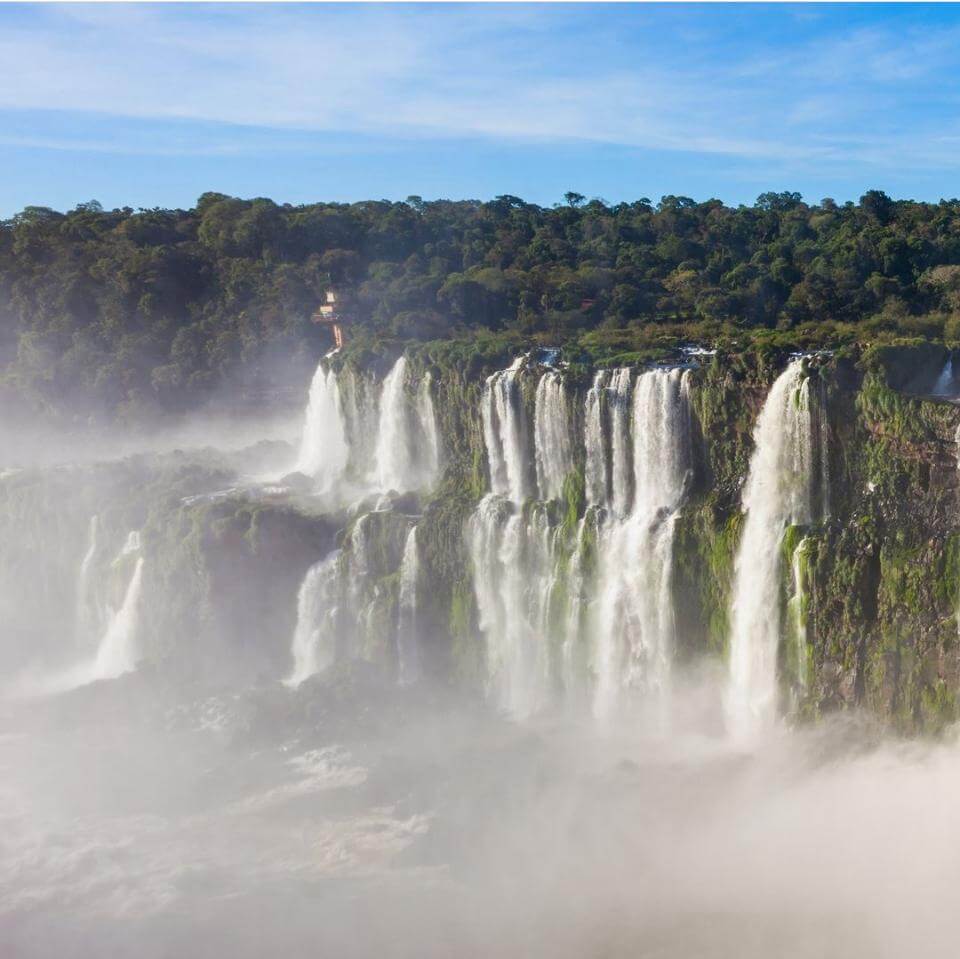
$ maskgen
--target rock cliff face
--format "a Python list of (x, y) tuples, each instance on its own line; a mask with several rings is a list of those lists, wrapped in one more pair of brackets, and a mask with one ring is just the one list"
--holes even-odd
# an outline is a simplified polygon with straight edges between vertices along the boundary
[[(391, 674), (459, 685), (465, 694), (482, 694), (518, 716), (562, 706), (603, 716), (623, 708), (660, 717), (679, 676), (706, 661), (723, 677), (736, 628), (741, 643), (764, 643), (734, 606), (752, 593), (750, 577), (774, 576), (769, 608), (778, 712), (803, 721), (833, 710), (863, 707), (905, 731), (934, 731), (957, 717), (960, 556), (957, 449), (960, 410), (944, 398), (925, 398), (947, 360), (942, 350), (920, 347), (796, 358), (790, 384), (780, 379), (791, 358), (760, 350), (742, 355), (681, 354), (660, 367), (628, 359), (595, 369), (537, 350), (522, 360), (447, 346), (410, 353), (399, 367), (360, 357), (328, 360), (321, 407), (307, 416), (343, 447), (341, 472), (318, 494), (311, 477), (239, 482), (239, 463), (219, 454), (143, 457), (98, 467), (20, 472), (0, 479), (0, 591), (9, 624), (2, 653), (8, 673), (92, 652), (128, 583), (129, 532), (143, 561), (136, 643), (139, 660), (182, 676), (209, 675), (223, 681), (278, 680), (291, 675), (294, 634), (301, 652), (336, 635), (324, 656), (303, 662), (366, 660)], [(749, 556), (743, 511), (749, 474), (753, 502), (780, 502), (802, 487), (804, 503), (773, 511), (761, 544), (774, 552)], [(764, 413), (764, 440), (757, 424), (777, 381), (783, 405)], [(411, 489), (379, 489), (385, 474)], [(390, 410), (377, 396), (390, 374)], [(763, 646), (747, 651), (763, 667)], [(393, 472), (373, 461), (386, 456)]]

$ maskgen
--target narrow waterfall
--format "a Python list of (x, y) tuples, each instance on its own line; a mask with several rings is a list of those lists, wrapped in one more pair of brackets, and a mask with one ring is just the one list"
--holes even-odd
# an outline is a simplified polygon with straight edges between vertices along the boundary
[(90, 521), (88, 531), (88, 544), (80, 565), (77, 578), (75, 624), (76, 640), (81, 647), (85, 647), (91, 636), (95, 633), (100, 617), (94, 587), (93, 567), (98, 551), (99, 518), (95, 514)]
[(610, 468), (611, 488), (610, 507), (615, 515), (622, 517), (627, 514), (631, 497), (631, 433), (630, 400), (632, 381), (632, 371), (626, 368), (614, 370), (608, 394), (608, 402), (610, 421), (611, 449), (611, 464)]
[(632, 450), (632, 507), (624, 519), (614, 512), (601, 528), (594, 671), (596, 676), (594, 712), (601, 719), (616, 714), (624, 688), (638, 689), (665, 705), (674, 645), (674, 607), (671, 587), (675, 522), (692, 464), (690, 433), (689, 373), (676, 370), (651, 370), (639, 376), (634, 387), (629, 433)]
[(486, 638), (489, 691), (500, 707), (517, 718), (530, 716), (548, 701), (550, 669), (548, 623), (551, 593), (554, 585), (554, 547), (556, 530), (550, 526), (545, 504), (534, 503), (526, 516), (500, 495), (489, 494), (481, 502), (469, 521), (467, 539), (474, 572), (474, 584), (481, 629)]
[(407, 684), (415, 681), (420, 676), (420, 659), (417, 612), (420, 570), (417, 537), (417, 526), (412, 526), (407, 537), (401, 562), (398, 603), (397, 648), (398, 679), (401, 684)]
[(578, 709), (586, 704), (589, 693), (588, 677), (590, 669), (589, 647), (583, 642), (590, 606), (590, 591), (594, 584), (589, 572), (589, 566), (592, 560), (590, 544), (598, 541), (600, 529), (600, 510), (591, 507), (577, 525), (574, 548), (569, 562), (565, 583), (566, 607), (562, 610), (563, 620), (560, 625), (562, 638), (560, 665), (560, 681), (567, 704)]
[(570, 414), (570, 408), (562, 376), (557, 371), (547, 370), (539, 379), (535, 395), (534, 434), (537, 482), (540, 500), (558, 499), (561, 494), (563, 483), (573, 465), (573, 454), (572, 439), (573, 425)]
[(931, 395), (937, 397), (952, 397), (956, 395), (956, 386), (954, 373), (953, 358), (951, 354), (945, 363), (933, 387)]
[(809, 678), (809, 659), (807, 637), (807, 581), (806, 564), (809, 553), (810, 539), (804, 535), (795, 546), (791, 555), (791, 573), (792, 593), (787, 604), (787, 610), (790, 644), (788, 651), (791, 668), (791, 677), (796, 693), (801, 694), (807, 689)]
[(520, 389), (519, 376), (525, 357), (518, 357), (508, 369), (493, 374), (486, 380), (482, 396), (481, 409), (485, 444), (489, 463), (491, 492), (507, 496), (514, 503), (522, 503), (530, 493), (529, 471), (528, 432)]
[(587, 394), (584, 413), (585, 479), (587, 503), (591, 505), (606, 505), (609, 497), (609, 472), (607, 466), (607, 431), (605, 426), (607, 415), (606, 395), (609, 378), (609, 371), (601, 371), (596, 373), (591, 387)]
[(749, 739), (773, 723), (777, 713), (777, 655), (781, 632), (780, 598), (781, 542), (787, 525), (808, 525), (812, 520), (814, 455), (809, 382), (801, 359), (795, 359), (775, 381), (762, 408), (754, 432), (754, 449), (743, 494), (744, 527), (735, 565), (729, 662), (729, 681), (726, 702), (729, 729), (736, 738)]
[(329, 492), (342, 477), (348, 464), (349, 448), (346, 435), (343, 406), (336, 372), (326, 369), (322, 362), (318, 366), (311, 383), (299, 453), (295, 470), (313, 478), (320, 492)]
[(298, 592), (296, 624), (292, 641), (293, 671), (285, 682), (288, 686), (297, 686), (309, 677), (325, 669), (335, 661), (337, 650), (337, 639), (336, 628), (340, 587), (340, 551), (336, 550), (307, 571)]
[(375, 460), (378, 486), (383, 491), (395, 490), (404, 491), (417, 486), (416, 480), (413, 476), (414, 466), (411, 438), (410, 412), (406, 392), (407, 360), (401, 355), (384, 380), (380, 400), (379, 426)]
[(143, 557), (138, 557), (119, 609), (111, 615), (106, 631), (99, 645), (89, 681), (100, 679), (112, 679), (136, 669), (139, 653), (137, 646), (137, 634), (144, 562)]
[(419, 430), (423, 447), (419, 460), (423, 486), (430, 486), (435, 482), (440, 469), (441, 455), (439, 434), (432, 394), (433, 376), (428, 372), (421, 379), (417, 393), (417, 411)]

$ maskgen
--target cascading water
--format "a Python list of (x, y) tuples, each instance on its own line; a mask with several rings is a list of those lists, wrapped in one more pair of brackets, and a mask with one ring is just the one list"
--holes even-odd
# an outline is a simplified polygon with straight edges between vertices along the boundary
[(414, 682), (420, 676), (420, 654), (418, 636), (418, 620), (417, 611), (420, 573), (419, 552), (417, 540), (417, 526), (412, 526), (407, 537), (401, 562), (398, 604), (397, 649), (398, 679), (403, 684)]
[(608, 394), (608, 405), (610, 420), (611, 450), (611, 463), (610, 467), (611, 489), (610, 507), (615, 515), (621, 517), (625, 516), (629, 507), (631, 496), (631, 432), (630, 399), (632, 383), (632, 371), (626, 368), (614, 370)]
[(90, 680), (103, 679), (112, 679), (136, 669), (139, 653), (137, 641), (144, 561), (143, 557), (138, 557), (120, 607), (111, 616), (105, 633), (98, 649)]
[(562, 375), (549, 369), (540, 377), (535, 394), (535, 411), (534, 415), (536, 472), (539, 495), (542, 500), (557, 499), (561, 494), (563, 483), (573, 466), (572, 436), (573, 430), (570, 413), (570, 407)]
[(336, 550), (307, 571), (298, 592), (296, 625), (292, 641), (293, 669), (285, 683), (290, 686), (297, 686), (309, 677), (329, 667), (335, 661), (337, 650), (337, 635), (336, 630), (340, 589), (340, 551)]
[(810, 541), (809, 537), (802, 537), (793, 550), (791, 556), (791, 570), (792, 592), (787, 604), (787, 613), (791, 644), (790, 654), (792, 669), (792, 679), (796, 693), (801, 694), (807, 689), (809, 678), (809, 670), (807, 636), (807, 588), (805, 564), (809, 553)]
[(728, 689), (725, 704), (730, 732), (738, 739), (750, 739), (773, 724), (777, 713), (777, 654), (781, 630), (780, 602), (781, 542), (787, 525), (806, 525), (812, 521), (815, 466), (809, 382), (802, 359), (795, 359), (775, 381), (762, 408), (754, 432), (755, 446), (743, 495), (744, 527), (736, 560), (732, 607)]
[(642, 690), (665, 707), (674, 642), (674, 610), (671, 586), (675, 521), (691, 467), (689, 373), (678, 370), (649, 370), (638, 377), (634, 386), (630, 435), (632, 450), (632, 508), (623, 520), (615, 511), (601, 527), (594, 670), (596, 677), (594, 712), (601, 719), (617, 713), (623, 689), (632, 687)]
[(440, 468), (441, 455), (440, 442), (432, 394), (433, 376), (428, 372), (421, 379), (417, 393), (417, 411), (423, 444), (422, 463), (422, 486), (430, 486), (435, 480)]
[(956, 396), (957, 391), (954, 370), (953, 358), (951, 354), (947, 360), (933, 387), (931, 395), (936, 397), (951, 398)]
[(315, 373), (311, 384), (300, 448), (295, 470), (313, 478), (319, 492), (329, 492), (341, 479), (347, 466), (350, 452), (346, 435), (343, 406), (336, 373), (321, 362)]
[(413, 451), (411, 445), (411, 422), (406, 392), (407, 360), (401, 355), (384, 380), (380, 401), (380, 411), (376, 458), (377, 481), (379, 489), (386, 491), (392, 490), (403, 491), (415, 487), (417, 483), (414, 473)]
[(481, 408), (485, 444), (489, 463), (491, 492), (507, 496), (514, 503), (522, 503), (530, 492), (529, 473), (528, 431), (520, 391), (519, 376), (525, 357), (518, 357), (508, 369), (493, 374), (486, 381), (482, 395)]
[(489, 493), (480, 503), (468, 524), (468, 545), (474, 572), (474, 585), (481, 629), (486, 638), (489, 685), (492, 697), (504, 709), (517, 718), (529, 716), (546, 704), (549, 691), (550, 666), (547, 643), (551, 591), (554, 585), (554, 544), (557, 530), (551, 528), (546, 507), (541, 503), (532, 504), (527, 515), (501, 496)]
[(591, 387), (586, 398), (584, 419), (585, 470), (586, 502), (591, 505), (606, 505), (609, 497), (609, 480), (606, 419), (607, 415), (607, 406), (606, 397), (609, 375), (609, 371), (601, 371), (596, 373)]

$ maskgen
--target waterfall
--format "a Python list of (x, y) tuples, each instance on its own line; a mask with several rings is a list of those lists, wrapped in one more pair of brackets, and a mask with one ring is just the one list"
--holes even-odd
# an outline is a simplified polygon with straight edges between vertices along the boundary
[(416, 680), (420, 674), (420, 662), (417, 609), (420, 571), (419, 566), (419, 550), (417, 542), (417, 526), (412, 526), (407, 537), (401, 562), (398, 605), (397, 646), (398, 679), (403, 685)]
[(481, 411), (485, 444), (489, 463), (491, 492), (508, 496), (512, 502), (522, 503), (529, 495), (529, 457), (527, 447), (527, 428), (519, 382), (519, 375), (525, 357), (518, 357), (508, 369), (493, 374), (486, 380), (481, 401)]
[(421, 379), (417, 393), (417, 410), (419, 433), (423, 440), (422, 466), (422, 485), (429, 486), (435, 482), (440, 469), (440, 441), (432, 394), (433, 377), (428, 371)]
[(533, 504), (527, 514), (502, 496), (489, 493), (481, 502), (468, 523), (468, 545), (474, 572), (474, 586), (481, 628), (486, 640), (488, 683), (490, 694), (505, 711), (518, 718), (529, 716), (546, 704), (549, 691), (548, 619), (551, 593), (554, 585), (554, 547), (556, 530), (551, 528), (546, 507), (541, 503)]
[(573, 429), (563, 377), (556, 371), (549, 370), (540, 377), (535, 394), (534, 434), (537, 483), (540, 498), (544, 500), (557, 499), (561, 495), (563, 483), (573, 465), (572, 435)]
[(375, 461), (377, 487), (384, 492), (392, 490), (403, 492), (428, 487), (434, 483), (438, 474), (440, 456), (439, 439), (432, 396), (432, 376), (425, 373), (417, 387), (415, 397), (409, 397), (407, 392), (408, 366), (406, 358), (401, 356), (384, 380), (381, 392)]
[(665, 705), (674, 645), (674, 610), (672, 592), (673, 544), (676, 518), (691, 467), (689, 373), (678, 370), (653, 370), (641, 374), (636, 381), (627, 432), (632, 450), (632, 474), (629, 481), (620, 480), (623, 487), (632, 486), (632, 506), (624, 519), (614, 511), (601, 528), (594, 672), (596, 676), (594, 711), (599, 718), (608, 718), (617, 712), (622, 691), (629, 686), (641, 690), (660, 705)]
[(601, 371), (596, 373), (591, 387), (587, 394), (584, 415), (585, 469), (586, 498), (589, 505), (607, 505), (609, 492), (609, 476), (607, 466), (607, 431), (605, 426), (607, 414), (606, 393), (609, 377), (609, 371)]
[(93, 566), (98, 550), (99, 518), (95, 515), (91, 517), (88, 529), (88, 545), (80, 564), (77, 578), (75, 623), (77, 642), (84, 647), (95, 630), (99, 617), (99, 612), (93, 587)]
[(311, 383), (299, 453), (295, 470), (313, 478), (321, 492), (329, 492), (342, 477), (348, 464), (349, 448), (346, 436), (343, 406), (337, 376), (333, 370), (327, 370), (322, 362), (318, 366)]
[(953, 358), (951, 354), (947, 360), (933, 387), (931, 396), (940, 397), (953, 397), (956, 393), (953, 363)]
[(290, 686), (297, 686), (309, 677), (325, 669), (335, 661), (337, 650), (337, 635), (336, 628), (340, 587), (340, 551), (337, 550), (309, 568), (299, 588), (297, 599), (297, 617), (292, 643), (293, 671), (285, 683)]
[(777, 654), (781, 631), (780, 599), (781, 543), (787, 525), (808, 525), (812, 520), (814, 455), (809, 382), (800, 359), (795, 359), (775, 381), (762, 408), (754, 432), (755, 446), (743, 495), (744, 527), (736, 560), (732, 607), (728, 690), (725, 702), (729, 728), (735, 737), (747, 740), (773, 723), (777, 710)]
[(417, 483), (412, 475), (414, 466), (411, 445), (410, 413), (405, 388), (407, 372), (407, 360), (401, 355), (384, 380), (380, 400), (380, 410), (376, 457), (377, 483), (382, 491), (404, 491), (415, 487)]
[(792, 662), (792, 677), (797, 693), (803, 693), (807, 689), (809, 678), (809, 670), (807, 636), (807, 588), (805, 564), (810, 544), (809, 537), (802, 537), (793, 550), (791, 556), (791, 570), (792, 594), (787, 604), (787, 613), (792, 645), (789, 651)]
[(627, 513), (631, 495), (630, 482), (631, 449), (630, 410), (630, 395), (632, 383), (632, 371), (626, 367), (614, 371), (608, 393), (608, 406), (610, 418), (611, 452), (610, 476), (611, 480), (611, 495), (610, 506), (615, 515), (622, 517)]
[(136, 669), (138, 654), (136, 640), (144, 561), (143, 557), (138, 557), (119, 609), (111, 615), (106, 631), (99, 645), (91, 674), (88, 681), (99, 679), (112, 679)]

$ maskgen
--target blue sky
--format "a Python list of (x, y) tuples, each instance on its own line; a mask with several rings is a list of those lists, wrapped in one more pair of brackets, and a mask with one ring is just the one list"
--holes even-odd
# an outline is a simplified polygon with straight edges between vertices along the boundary
[(765, 190), (799, 190), (808, 199), (854, 199), (871, 187), (895, 196), (930, 199), (960, 196), (960, 8), (947, 5), (293, 5), (24, 5), (0, 5), (0, 218), (31, 204), (68, 208), (92, 198), (112, 206), (189, 206), (206, 190), (292, 202), (408, 197), (488, 198), (505, 192), (548, 205), (570, 189), (612, 201), (670, 193), (748, 203)]

